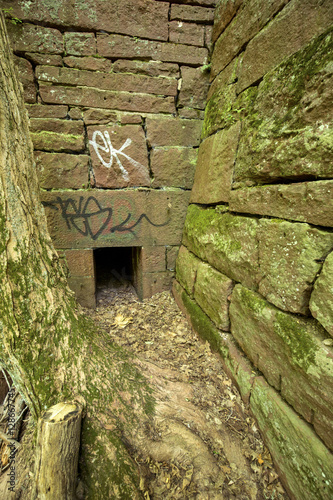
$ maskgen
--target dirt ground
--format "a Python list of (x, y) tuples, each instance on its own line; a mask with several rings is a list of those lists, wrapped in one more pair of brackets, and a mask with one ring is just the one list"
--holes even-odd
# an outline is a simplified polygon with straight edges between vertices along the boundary
[[(218, 493), (208, 494), (206, 498), (247, 500), (276, 499), (289, 499), (281, 484), (270, 455), (261, 438), (254, 419), (244, 405), (236, 388), (224, 372), (219, 356), (211, 351), (208, 343), (203, 343), (193, 331), (169, 292), (160, 293), (140, 303), (132, 286), (128, 284), (120, 286), (115, 280), (111, 288), (107, 285), (99, 288), (97, 298), (97, 310), (84, 310), (99, 326), (108, 331), (111, 340), (134, 353), (138, 360), (138, 366), (158, 385), (162, 380), (175, 383), (170, 385), (171, 390), (179, 392), (176, 401), (179, 408), (173, 407), (174, 417), (191, 429), (214, 456), (221, 476)], [(194, 472), (193, 462), (188, 467), (184, 461), (137, 453), (133, 449), (133, 457), (140, 468), (142, 490), (146, 499), (204, 499), (191, 485)], [(158, 440), (163, 430), (152, 423), (150, 436)], [(209, 481), (204, 472), (205, 465), (203, 456), (201, 481)]]

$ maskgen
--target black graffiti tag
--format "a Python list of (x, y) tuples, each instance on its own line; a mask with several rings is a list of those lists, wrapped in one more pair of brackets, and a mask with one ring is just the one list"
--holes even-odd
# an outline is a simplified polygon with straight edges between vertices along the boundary
[[(58, 196), (54, 202), (43, 202), (43, 205), (51, 208), (55, 210), (60, 210), (62, 218), (65, 220), (68, 229), (75, 229), (84, 236), (89, 236), (96, 241), (99, 237), (108, 226), (112, 218), (113, 210), (111, 207), (103, 208), (95, 197), (91, 196), (84, 202), (84, 197), (80, 195), (79, 202), (71, 198), (64, 199)], [(142, 213), (135, 222), (132, 218), (132, 214), (128, 213), (124, 220), (108, 229), (112, 233), (121, 232), (129, 232), (135, 236), (134, 228), (140, 224), (142, 220), (146, 220), (151, 225), (155, 227), (162, 227), (168, 224), (169, 220), (160, 224), (152, 222), (146, 214)]]

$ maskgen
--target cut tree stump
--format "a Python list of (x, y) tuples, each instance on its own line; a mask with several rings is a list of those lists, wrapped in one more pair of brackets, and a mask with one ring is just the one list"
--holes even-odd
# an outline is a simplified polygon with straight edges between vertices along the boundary
[(45, 500), (74, 500), (77, 480), (78, 459), (79, 453), (82, 408), (78, 404), (60, 403), (53, 406), (46, 411), (38, 421), (38, 428), (36, 450), (35, 479), (35, 484), (32, 499)]

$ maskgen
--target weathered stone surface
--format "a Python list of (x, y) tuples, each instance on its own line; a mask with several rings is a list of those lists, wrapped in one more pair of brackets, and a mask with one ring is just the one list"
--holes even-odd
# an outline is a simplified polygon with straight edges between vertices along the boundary
[(113, 111), (102, 109), (89, 109), (84, 111), (83, 115), (84, 117), (84, 121), (86, 125), (99, 124), (115, 123), (117, 120), (117, 114)]
[(93, 250), (91, 249), (79, 250), (73, 249), (75, 250), (65, 250), (65, 256), (66, 260), (70, 273), (71, 277), (76, 276), (90, 276), (95, 278), (95, 270)]
[(176, 119), (164, 118), (147, 118), (146, 122), (147, 128), (147, 138), (151, 147), (170, 146), (198, 146), (199, 144), (201, 128), (201, 121), (197, 120)]
[(63, 58), (65, 66), (72, 68), (84, 70), (106, 72), (110, 72), (112, 69), (112, 63), (110, 60), (103, 58), (99, 58), (90, 56), (82, 57), (69, 56)]
[(176, 276), (178, 280), (182, 286), (192, 298), (194, 294), (194, 289), (197, 273), (198, 267), (200, 260), (184, 246), (181, 246), (179, 250), (177, 259), (176, 264)]
[(61, 32), (56, 29), (33, 25), (24, 23), (14, 24), (8, 21), (7, 28), (9, 36), (14, 52), (34, 52), (52, 54), (59, 54), (63, 53), (63, 38)]
[(203, 25), (199, 25), (191, 23), (184, 23), (181, 21), (171, 21), (169, 24), (169, 38), (170, 42), (193, 45), (198, 46), (204, 46), (205, 29)]
[(194, 205), (190, 205), (187, 212), (183, 236), (183, 244), (196, 255), (210, 264), (218, 270), (232, 279), (252, 288), (256, 288), (261, 276), (258, 266), (258, 258), (259, 254), (257, 236), (258, 220), (229, 214), (226, 207), (217, 207), (217, 209), (205, 209)]
[(179, 250), (179, 246), (167, 246), (166, 249), (166, 266), (167, 270), (174, 271), (175, 271), (176, 267), (176, 261), (178, 254)]
[(175, 105), (173, 97), (162, 97), (145, 94), (137, 94), (126, 92), (120, 92), (108, 91), (85, 87), (66, 87), (60, 86), (52, 87), (48, 85), (44, 85), (40, 84), (39, 88), (42, 99), (45, 103), (67, 104), (95, 108), (103, 108), (117, 110), (131, 111), (151, 113), (175, 113)]
[(196, 119), (203, 120), (204, 116), (204, 111), (199, 109), (187, 108), (178, 108), (178, 114), (180, 118)]
[(129, 189), (123, 190), (63, 191), (42, 192), (42, 199), (44, 203), (48, 219), (48, 226), (54, 242), (57, 248), (88, 248), (167, 245), (179, 245), (189, 197), (189, 193), (183, 190), (170, 190)]
[(132, 75), (117, 73), (103, 73), (72, 69), (70, 68), (48, 67), (39, 66), (36, 70), (37, 79), (40, 81), (51, 82), (57, 84), (90, 87), (94, 87), (99, 89), (106, 90), (129, 92), (164, 95), (177, 95), (177, 83), (176, 79), (172, 79), (165, 77), (158, 78), (132, 74)]
[(196, 301), (217, 327), (225, 331), (228, 331), (230, 327), (229, 316), (229, 299), (232, 292), (233, 286), (232, 280), (215, 269), (208, 264), (203, 262), (200, 262), (197, 268), (197, 272), (194, 289), (194, 297)]
[(69, 113), (69, 117), (74, 120), (83, 120), (83, 113), (81, 109), (79, 108), (74, 107), (70, 109)]
[(97, 48), (98, 54), (104, 57), (117, 58), (142, 59), (145, 58), (164, 62), (188, 64), (188, 65), (199, 66), (205, 64), (208, 53), (207, 48), (195, 47), (181, 44), (156, 42), (118, 35), (97, 35)]
[(305, 2), (302, 0), (295, 0), (288, 3), (284, 9), (275, 17), (265, 30), (263, 30), (247, 45), (239, 74), (239, 79), (237, 85), (237, 91), (240, 92), (257, 81), (266, 73), (281, 62), (285, 58), (293, 54), (299, 50), (314, 37), (320, 34), (331, 27), (333, 20), (333, 3), (329, 0), (309, 0)]
[(327, 256), (320, 274), (315, 283), (310, 302), (310, 309), (312, 314), (324, 327), (331, 336), (333, 336), (333, 254), (332, 252)]
[(230, 195), (230, 210), (243, 213), (259, 214), (272, 216), (304, 222), (308, 222), (312, 224), (331, 227), (333, 219), (333, 180), (321, 181), (297, 183), (286, 185), (278, 185), (254, 187), (232, 191)]
[(67, 55), (80, 56), (88, 56), (96, 54), (96, 41), (94, 33), (74, 32), (65, 32), (64, 35), (65, 50)]
[(100, 125), (97, 127), (88, 127), (88, 131), (89, 145), (94, 175), (94, 183), (95, 187), (111, 188), (116, 188), (132, 186), (149, 186), (150, 182), (148, 160), (148, 156), (145, 135), (142, 127), (138, 125), (129, 125), (121, 126), (117, 125), (110, 127)]
[(76, 121), (68, 120), (62, 120), (54, 118), (30, 118), (30, 130), (33, 132), (39, 132), (43, 131), (56, 132), (60, 134), (64, 134), (69, 135), (71, 134), (75, 136), (84, 135), (84, 124)]
[(51, 105), (35, 104), (33, 105), (26, 105), (27, 110), (30, 118), (66, 118), (68, 111), (68, 106), (60, 105)]
[(195, 168), (197, 157), (197, 150), (192, 148), (157, 148), (152, 150), (150, 156), (151, 168), (153, 176), (152, 187), (157, 187), (170, 186), (191, 189), (193, 182)]
[(226, 0), (218, 2), (215, 10), (213, 32), (212, 37), (212, 41), (215, 42), (220, 35), (231, 21), (237, 13), (238, 9), (242, 6), (243, 2), (244, 4), (243, 0)]
[(69, 135), (58, 133), (46, 131), (39, 132), (31, 132), (31, 138), (35, 149), (38, 150), (62, 152), (84, 152), (85, 148), (85, 144), (84, 137), (82, 136)]
[(141, 300), (148, 298), (155, 294), (170, 290), (172, 285), (173, 273), (169, 271), (165, 271), (163, 272), (143, 273), (141, 283), (139, 282), (136, 288), (138, 295)]
[(26, 52), (25, 57), (35, 65), (45, 65), (58, 66), (62, 66), (62, 59), (61, 55), (53, 55), (36, 53), (30, 52)]
[(200, 68), (194, 68), (183, 66), (181, 68), (181, 85), (178, 100), (178, 106), (203, 109), (205, 108), (206, 99), (209, 85), (209, 75)]
[(60, 0), (56, 2), (50, 2), (46, 0), (37, 0), (32, 3), (21, 0), (14, 3), (10, 0), (4, 0), (1, 5), (6, 8), (13, 8), (11, 13), (20, 19), (35, 22), (42, 22), (68, 27), (76, 27), (88, 31), (102, 30), (107, 32), (120, 33), (144, 38), (160, 40), (167, 40), (168, 36), (167, 26), (169, 5), (163, 2), (130, 0), (123, 2), (116, 0), (85, 0), (85, 2), (74, 2), (70, 3), (66, 0)]
[(195, 6), (173, 5), (172, 4), (171, 9), (170, 20), (192, 21), (197, 22), (212, 23), (214, 18), (214, 9), (204, 8), (206, 7)]
[(19, 79), (23, 86), (24, 94), (24, 99), (26, 103), (35, 103), (36, 99), (37, 93), (34, 80), (34, 72), (31, 63), (27, 60), (20, 57), (14, 56), (14, 60), (18, 71)]
[(239, 62), (237, 58), (220, 73), (218, 77), (213, 82), (209, 90), (207, 98), (207, 103), (205, 111), (205, 116), (202, 133), (203, 138), (223, 128), (228, 128), (245, 116), (245, 112), (250, 113), (257, 93), (257, 89), (253, 87), (243, 92), (240, 96), (236, 96), (237, 69)]
[(94, 278), (90, 276), (74, 276), (68, 278), (68, 285), (74, 292), (77, 300), (83, 307), (92, 308), (96, 308), (96, 297), (95, 295), (96, 291), (96, 287)]
[(48, 153), (40, 151), (35, 151), (35, 158), (40, 186), (45, 189), (79, 189), (88, 185), (89, 156), (85, 155), (77, 155), (61, 153)]
[(213, 43), (212, 42), (212, 30), (213, 32), (212, 26), (207, 26), (206, 24), (205, 29), (205, 47), (207, 47), (209, 51), (210, 52), (211, 52)]
[(332, 448), (333, 444), (332, 422), (333, 412), (333, 363), (332, 348), (324, 345), (325, 331), (314, 319), (305, 319), (281, 311), (270, 304), (258, 294), (240, 285), (236, 285), (232, 294), (230, 308), (231, 331), (234, 337), (248, 357), (263, 374), (270, 385), (279, 390), (287, 402), (311, 424), (315, 413), (320, 421), (324, 414), (330, 423), (325, 433), (320, 435), (324, 442)]
[(142, 125), (143, 123), (143, 118), (142, 116), (137, 114), (123, 113), (119, 113), (120, 123), (124, 125), (125, 124), (138, 124)]
[(156, 77), (160, 76), (177, 77), (179, 76), (179, 68), (177, 64), (159, 62), (157, 61), (136, 61), (119, 59), (113, 63), (113, 71), (118, 72), (140, 74)]
[(197, 165), (195, 173), (195, 178), (191, 195), (191, 203), (209, 204), (220, 202), (227, 202), (229, 201), (234, 165), (236, 157), (238, 143), (240, 130), (240, 121), (226, 130), (223, 130), (209, 137), (202, 142), (200, 146)]
[(252, 109), (242, 123), (242, 130), (234, 177), (238, 187), (248, 184), (268, 183), (282, 179), (295, 180), (326, 178), (333, 178), (333, 167), (332, 163), (333, 151), (332, 121), (331, 104), (333, 100), (333, 67), (332, 63), (333, 43), (333, 31), (327, 35), (323, 35), (314, 40), (305, 48), (289, 58), (265, 76), (259, 86), (257, 95)]
[[(235, 17), (226, 28), (224, 32), (216, 42), (212, 59), (212, 77), (214, 77), (225, 67), (230, 63), (235, 56), (239, 53), (246, 43), (258, 33), (268, 22), (289, 0), (273, 0), (268, 2), (265, 0), (249, 0), (240, 7), (239, 2), (230, 8), (228, 4), (225, 9), (226, 13), (230, 9), (228, 19), (233, 13)], [(221, 7), (222, 11), (222, 16), (224, 8), (223, 2)], [(237, 16), (235, 11), (233, 10), (237, 10)], [(217, 19), (221, 19), (220, 15)]]
[[(169, 3), (173, 3), (189, 5), (194, 5), (210, 7), (214, 7), (218, 0), (170, 0)], [(164, 0), (154, 0), (157, 1), (166, 1)]]
[(292, 223), (280, 220), (261, 219), (258, 232), (259, 248), (259, 264), (263, 277), (259, 284), (259, 292), (276, 306), (286, 311), (309, 315), (309, 302), (313, 283), (322, 266), (321, 262), (333, 246), (333, 234), (329, 232), (320, 230), (303, 223)]
[(280, 476), (291, 498), (299, 499), (316, 500), (320, 499), (329, 500), (333, 494), (332, 474), (333, 466), (332, 455), (321, 441), (315, 434), (310, 426), (303, 421), (281, 398), (279, 394), (266, 383), (263, 378), (257, 378), (251, 393), (250, 406), (257, 421), (265, 442), (269, 449)]
[(166, 270), (166, 253), (165, 246), (156, 246), (152, 247), (150, 246), (146, 246), (141, 249), (140, 256), (140, 261), (139, 265), (143, 273), (161, 272)]

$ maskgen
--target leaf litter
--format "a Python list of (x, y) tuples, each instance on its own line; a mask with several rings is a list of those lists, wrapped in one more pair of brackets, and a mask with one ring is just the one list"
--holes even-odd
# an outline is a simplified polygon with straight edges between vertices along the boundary
[[(158, 367), (165, 383), (180, 383), (189, 389), (183, 391), (184, 398), (178, 399), (179, 416), (188, 404), (197, 409), (187, 421), (183, 418), (182, 423), (203, 441), (213, 456), (220, 472), (215, 479), (214, 492), (204, 495), (198, 485), (198, 471), (193, 469), (193, 463), (158, 456), (136, 449), (130, 451), (140, 470), (140, 488), (145, 499), (190, 499), (285, 500), (289, 498), (282, 486), (268, 450), (265, 446), (254, 419), (244, 404), (237, 389), (225, 373), (219, 356), (211, 351), (208, 341), (204, 342), (194, 333), (169, 292), (163, 292), (140, 302), (132, 286), (128, 285), (116, 288), (101, 287), (98, 291), (96, 310), (84, 309), (85, 313), (95, 321), (98, 327), (109, 332), (110, 340), (134, 354), (144, 368), (146, 363)], [(145, 430), (148, 439), (158, 444), (167, 427), (152, 421)], [(154, 377), (155, 384), (163, 383)]]

